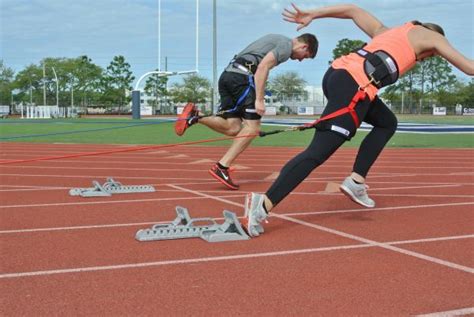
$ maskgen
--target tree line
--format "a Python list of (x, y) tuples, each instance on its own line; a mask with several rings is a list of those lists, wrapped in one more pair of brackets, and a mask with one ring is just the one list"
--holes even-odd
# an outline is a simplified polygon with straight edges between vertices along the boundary
[[(135, 79), (130, 69), (130, 65), (123, 56), (115, 56), (107, 67), (103, 68), (93, 63), (89, 57), (84, 55), (76, 58), (45, 58), (37, 64), (31, 64), (16, 73), (0, 59), (0, 104), (5, 105), (15, 104), (52, 105), (57, 103), (62, 106), (72, 105), (86, 107), (97, 106), (122, 109), (129, 106), (132, 84)], [(397, 83), (382, 90), (381, 97), (391, 105), (404, 103), (406, 111), (412, 113), (421, 113), (425, 107), (438, 106), (452, 106), (459, 104), (472, 107), (474, 103), (474, 78), (467, 83), (456, 78), (450, 65), (443, 58), (435, 57), (418, 64), (410, 71), (399, 79)], [(181, 83), (175, 83), (168, 87), (168, 77), (157, 74), (147, 77), (144, 87), (145, 92), (152, 97), (149, 104), (155, 107), (163, 103), (180, 103), (185, 102), (206, 103), (211, 99), (212, 85), (208, 79), (196, 74), (184, 76)], [(275, 100), (284, 102), (297, 96), (304, 101), (307, 97), (305, 89), (307, 83), (297, 72), (286, 72), (271, 77), (267, 86)], [(341, 39), (333, 51), (333, 60), (363, 46), (364, 42), (359, 40)], [(56, 89), (58, 85), (58, 100), (56, 100)]]
[[(131, 84), (135, 78), (130, 69), (130, 65), (123, 56), (115, 56), (105, 69), (93, 63), (89, 57), (84, 55), (76, 58), (45, 58), (38, 64), (31, 64), (15, 74), (13, 70), (6, 65), (0, 59), (0, 104), (8, 105), (12, 103), (16, 104), (21, 103), (37, 105), (57, 105), (66, 106), (72, 104), (85, 107), (93, 105), (124, 107), (130, 100), (126, 93), (131, 89)], [(58, 89), (58, 100), (56, 100), (56, 89)]]

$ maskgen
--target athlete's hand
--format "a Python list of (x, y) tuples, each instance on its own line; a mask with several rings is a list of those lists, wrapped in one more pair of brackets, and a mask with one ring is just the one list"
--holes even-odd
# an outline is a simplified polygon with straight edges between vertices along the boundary
[(282, 11), (283, 19), (286, 21), (299, 24), (297, 28), (297, 32), (298, 31), (303, 28), (310, 24), (313, 19), (310, 13), (305, 11), (300, 10), (296, 5), (292, 3), (292, 8), (293, 6), (294, 11), (291, 11), (285, 8), (283, 12)]
[(256, 112), (261, 116), (263, 116), (265, 112), (265, 105), (264, 100), (256, 100), (255, 105)]

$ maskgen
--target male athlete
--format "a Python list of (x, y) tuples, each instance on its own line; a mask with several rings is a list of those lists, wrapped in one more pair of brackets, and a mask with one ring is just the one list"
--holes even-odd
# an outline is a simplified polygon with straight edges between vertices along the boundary
[(314, 35), (306, 33), (292, 39), (286, 37), (282, 35), (270, 34), (262, 37), (249, 45), (232, 59), (220, 77), (218, 86), (221, 102), (217, 115), (209, 117), (200, 117), (196, 108), (193, 104), (189, 104), (184, 108), (175, 125), (175, 131), (179, 136), (183, 135), (187, 128), (196, 123), (201, 123), (218, 132), (230, 136), (236, 136), (227, 152), (209, 171), (212, 176), (230, 189), (237, 190), (240, 186), (232, 181), (229, 172), (229, 168), (235, 159), (245, 150), (260, 131), (261, 118), (265, 112), (264, 96), (265, 92), (265, 86), (270, 70), (274, 67), (290, 59), (301, 61), (306, 58), (315, 58), (318, 48), (318, 41)]

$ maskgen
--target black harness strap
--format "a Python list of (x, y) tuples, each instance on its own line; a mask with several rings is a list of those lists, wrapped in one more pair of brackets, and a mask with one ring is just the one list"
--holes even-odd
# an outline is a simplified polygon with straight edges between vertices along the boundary
[(257, 65), (253, 62), (248, 61), (243, 58), (239, 57), (235, 57), (231, 62), (231, 63), (244, 66), (250, 73), (255, 74), (257, 69)]
[(357, 50), (356, 53), (365, 59), (364, 64), (364, 69), (367, 76), (370, 80), (377, 88), (381, 88), (394, 83), (398, 78), (398, 67), (395, 61), (389, 54), (384, 51), (377, 51), (373, 53), (365, 50), (363, 48)]

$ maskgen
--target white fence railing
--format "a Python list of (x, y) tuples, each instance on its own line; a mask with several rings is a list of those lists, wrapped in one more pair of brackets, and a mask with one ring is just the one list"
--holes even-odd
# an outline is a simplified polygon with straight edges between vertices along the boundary
[(20, 112), (21, 118), (34, 119), (60, 118), (73, 117), (75, 113), (75, 109), (69, 107), (47, 106), (20, 106)]

